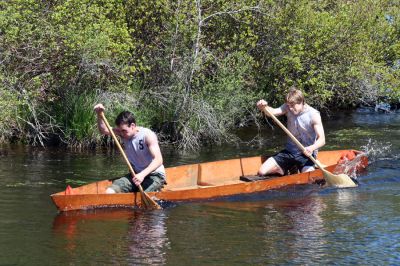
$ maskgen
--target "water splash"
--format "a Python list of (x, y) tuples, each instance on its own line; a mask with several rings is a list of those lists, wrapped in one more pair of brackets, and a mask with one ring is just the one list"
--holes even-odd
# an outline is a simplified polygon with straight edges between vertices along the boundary
[(357, 154), (353, 160), (349, 160), (346, 158), (339, 164), (335, 168), (333, 173), (338, 174), (343, 173), (354, 179), (357, 179), (357, 175), (362, 169), (363, 161), (363, 157), (366, 156), (368, 157), (368, 163), (371, 164), (379, 160), (396, 159), (392, 157), (399, 157), (399, 155), (393, 155), (391, 149), (392, 145), (389, 143), (384, 144), (380, 142), (369, 139), (367, 144), (361, 147), (361, 153)]
[(335, 174), (345, 174), (349, 176), (349, 177), (353, 179), (357, 179), (357, 174), (360, 169), (360, 167), (362, 164), (363, 158), (365, 154), (361, 153), (357, 154), (355, 158), (351, 160), (347, 159), (348, 158), (343, 159), (343, 161), (336, 166), (333, 172)]
[(371, 164), (375, 162), (380, 160), (393, 159), (398, 159), (399, 155), (393, 153), (392, 150), (392, 144), (388, 142), (384, 143), (370, 139), (369, 139), (367, 144), (363, 146), (361, 146), (362, 151), (368, 156), (369, 163)]

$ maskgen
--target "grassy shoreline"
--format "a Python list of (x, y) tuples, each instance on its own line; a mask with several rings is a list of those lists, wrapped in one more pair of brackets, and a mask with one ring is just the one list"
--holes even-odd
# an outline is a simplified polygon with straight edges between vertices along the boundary
[(107, 1), (42, 1), (21, 0), (0, 2), (0, 142), (17, 141), (42, 147), (51, 143), (75, 147), (90, 147), (108, 142), (96, 133), (95, 120), (92, 110), (95, 103), (102, 102), (107, 108), (108, 117), (113, 118), (120, 110), (131, 110), (136, 114), (140, 125), (154, 128), (162, 141), (175, 143), (179, 149), (196, 149), (205, 142), (221, 143), (234, 140), (233, 129), (260, 122), (254, 103), (263, 97), (273, 106), (281, 104), (288, 88), (294, 85), (304, 91), (308, 103), (325, 113), (331, 108), (354, 108), (359, 105), (386, 102), (398, 103), (400, 95), (400, 19), (397, 3), (387, 0), (348, 1), (314, 0), (265, 1), (261, 0), (231, 1), (192, 0), (172, 1), (166, 0), (132, 1), (111, 0)]

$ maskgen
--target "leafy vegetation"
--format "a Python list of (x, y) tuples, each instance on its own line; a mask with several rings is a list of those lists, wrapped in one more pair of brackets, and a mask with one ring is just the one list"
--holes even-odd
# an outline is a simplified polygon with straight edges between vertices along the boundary
[(133, 0), (83, 0), (51, 1), (13, 0), (0, 2), (0, 61), (0, 141), (24, 141), (36, 145), (45, 145), (54, 141), (72, 146), (92, 146), (105, 142), (97, 133), (93, 105), (101, 101), (107, 108), (106, 113), (111, 121), (121, 110), (130, 109), (136, 114), (139, 124), (155, 129), (162, 140), (174, 142), (183, 148), (195, 148), (206, 141), (219, 142), (236, 139), (231, 134), (233, 129), (247, 125), (256, 119), (255, 101), (263, 97), (273, 105), (281, 104), (289, 86), (296, 85), (305, 92), (308, 102), (322, 110), (333, 107), (346, 108), (362, 104), (371, 104), (383, 100), (398, 103), (400, 96), (400, 41), (399, 2), (386, 0), (347, 1), (341, 0), (297, 1), (247, 0), (243, 1), (217, 0), (174, 1), (162, 0), (137, 1)]

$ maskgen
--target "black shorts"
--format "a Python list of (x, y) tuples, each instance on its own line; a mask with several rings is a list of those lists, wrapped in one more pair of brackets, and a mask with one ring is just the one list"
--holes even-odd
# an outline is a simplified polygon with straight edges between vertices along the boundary
[[(314, 166), (314, 162), (312, 160), (302, 153), (294, 154), (290, 153), (289, 151), (285, 149), (274, 155), (273, 157), (278, 165), (281, 167), (284, 172), (285, 175), (293, 173), (299, 171), (301, 171), (303, 167), (308, 166)], [(315, 158), (315, 155), (312, 156)]]

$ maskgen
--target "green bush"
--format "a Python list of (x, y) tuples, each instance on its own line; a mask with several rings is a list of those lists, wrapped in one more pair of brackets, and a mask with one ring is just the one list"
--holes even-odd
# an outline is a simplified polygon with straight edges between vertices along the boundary
[(283, 102), (288, 87), (295, 85), (304, 90), (308, 102), (322, 110), (332, 107), (349, 108), (362, 103), (373, 104), (380, 99), (397, 103), (400, 96), (400, 22), (397, 2), (388, 0), (347, 1), (316, 0), (260, 1), (251, 0), (239, 1), (228, 0), (180, 1), (158, 0), (141, 1), (99, 0), (36, 1), (28, 0), (0, 1), (0, 105), (0, 139), (4, 141), (11, 138), (39, 145), (58, 138), (70, 145), (89, 146), (103, 141), (96, 132), (95, 119), (92, 109), (96, 102), (103, 102), (107, 108), (110, 121), (122, 110), (131, 110), (137, 115), (138, 124), (156, 129), (163, 139), (177, 143), (182, 147), (196, 148), (204, 141), (226, 141), (233, 129), (249, 124), (255, 114), (254, 101), (264, 97), (273, 106)]

